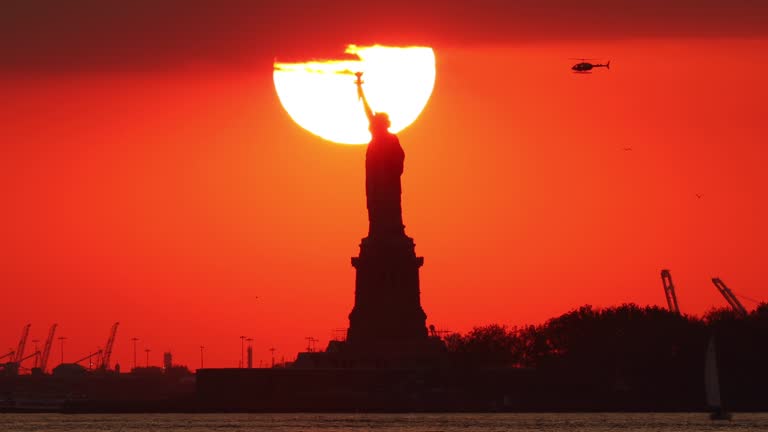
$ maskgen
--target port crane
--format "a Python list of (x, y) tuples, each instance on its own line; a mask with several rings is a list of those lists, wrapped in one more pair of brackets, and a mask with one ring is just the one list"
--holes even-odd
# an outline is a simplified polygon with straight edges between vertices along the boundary
[[(13, 376), (18, 375), (19, 371), (22, 367), (21, 364), (25, 361), (31, 358), (35, 357), (39, 357), (41, 351), (37, 350), (32, 353), (26, 356), (18, 359), (18, 362), (14, 357), (14, 360), (1, 365), (5, 374)], [(15, 351), (3, 356), (3, 358), (9, 355), (15, 354)], [(28, 370), (28, 368), (23, 368)]]
[(55, 322), (51, 327), (48, 334), (41, 356), (39, 364), (39, 368), (42, 373), (45, 373), (48, 361), (53, 343), (55, 333), (57, 328), (57, 324)]
[(88, 369), (91, 369), (91, 367), (93, 363), (94, 362), (90, 361), (93, 357), (97, 357), (98, 358), (102, 355), (103, 351), (99, 348), (97, 351), (86, 356), (74, 362), (74, 364), (78, 364), (84, 361), (88, 360), (89, 364)]
[(720, 293), (734, 310), (738, 314), (746, 317), (748, 315), (748, 311), (746, 309), (731, 290), (724, 284), (720, 278), (712, 278), (712, 282)]
[(661, 277), (663, 285), (667, 303), (670, 311), (679, 315), (680, 313), (676, 296), (675, 289), (672, 279), (670, 271), (667, 269), (663, 269), (661, 272)]
[(21, 359), (20, 360), (17, 364), (20, 368), (21, 363), (31, 358), (39, 356), (41, 354), (39, 350), (37, 350), (32, 353)]
[(12, 361), (14, 363), (21, 363), (23, 358), (24, 351), (29, 334), (31, 324), (27, 324), (22, 331), (22, 336), (20, 340), (16, 352), (15, 350), (15, 355)]
[(26, 344), (29, 334), (31, 324), (28, 324), (23, 327), (22, 335), (16, 350), (12, 350), (0, 358), (10, 358), (6, 363), (2, 364), (4, 370), (13, 374), (18, 370), (20, 363), (26, 359), (23, 355)]
[(11, 357), (15, 355), (15, 351), (12, 350), (7, 353), (1, 356), (0, 355), (0, 360), (5, 359), (3, 358)]
[(118, 326), (119, 326), (119, 322), (115, 322), (111, 328), (108, 340), (105, 347), (99, 368), (104, 371), (109, 370), (109, 365), (113, 347)]

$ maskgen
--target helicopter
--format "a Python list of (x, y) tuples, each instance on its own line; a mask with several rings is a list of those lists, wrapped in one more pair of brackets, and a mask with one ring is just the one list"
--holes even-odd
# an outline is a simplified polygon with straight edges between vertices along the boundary
[(576, 58), (572, 58), (572, 60), (579, 60), (580, 62), (572, 66), (572, 70), (576, 73), (592, 73), (591, 71), (593, 68), (604, 67), (607, 69), (610, 69), (610, 59), (606, 64), (592, 63), (586, 61), (589, 60), (595, 60), (597, 59)]

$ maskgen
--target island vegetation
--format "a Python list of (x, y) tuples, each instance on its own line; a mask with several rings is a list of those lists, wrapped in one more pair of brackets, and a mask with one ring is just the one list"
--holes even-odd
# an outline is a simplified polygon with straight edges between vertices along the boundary
[(685, 409), (684, 401), (702, 401), (705, 350), (711, 336), (716, 342), (722, 391), (727, 402), (744, 409), (764, 407), (768, 399), (764, 394), (768, 384), (768, 303), (762, 303), (745, 317), (729, 309), (713, 309), (702, 316), (680, 315), (658, 307), (631, 304), (602, 308), (586, 305), (549, 320), (542, 324), (516, 327), (493, 324), (476, 327), (464, 334), (453, 333), (444, 338), (456, 366), (470, 367), (531, 369), (554, 384), (546, 387), (561, 389), (563, 393), (557, 397), (599, 397), (604, 403), (608, 394), (618, 405), (642, 408), (645, 400), (657, 407), (669, 404), (670, 408)]

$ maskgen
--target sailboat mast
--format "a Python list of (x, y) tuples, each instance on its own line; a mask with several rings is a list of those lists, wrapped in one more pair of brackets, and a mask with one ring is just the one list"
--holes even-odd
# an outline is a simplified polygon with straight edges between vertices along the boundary
[(710, 408), (717, 409), (721, 409), (721, 403), (718, 372), (716, 355), (715, 340), (714, 336), (709, 338), (705, 359), (705, 388), (707, 404)]

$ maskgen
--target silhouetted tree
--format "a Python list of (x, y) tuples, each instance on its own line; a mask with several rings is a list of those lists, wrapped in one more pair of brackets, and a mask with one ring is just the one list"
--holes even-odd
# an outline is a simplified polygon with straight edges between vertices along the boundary
[(455, 334), (447, 338), (446, 345), (449, 351), (458, 355), (462, 362), (485, 366), (512, 366), (518, 364), (521, 350), (521, 344), (515, 331), (508, 330), (506, 326), (495, 324), (484, 326), (476, 327), (464, 336)]
[(454, 334), (446, 338), (446, 345), (460, 365), (485, 367), (533, 367), (545, 378), (545, 386), (556, 386), (561, 390), (560, 399), (579, 398), (608, 401), (606, 406), (631, 406), (652, 409), (698, 409), (703, 407), (703, 367), (707, 341), (711, 335), (716, 336), (723, 395), (737, 407), (760, 409), (761, 394), (768, 385), (768, 375), (765, 371), (768, 360), (768, 304), (762, 303), (745, 318), (726, 308), (710, 310), (701, 318), (673, 313), (663, 308), (630, 304), (600, 309), (585, 305), (539, 325), (510, 328), (496, 324), (476, 327), (464, 335)]

